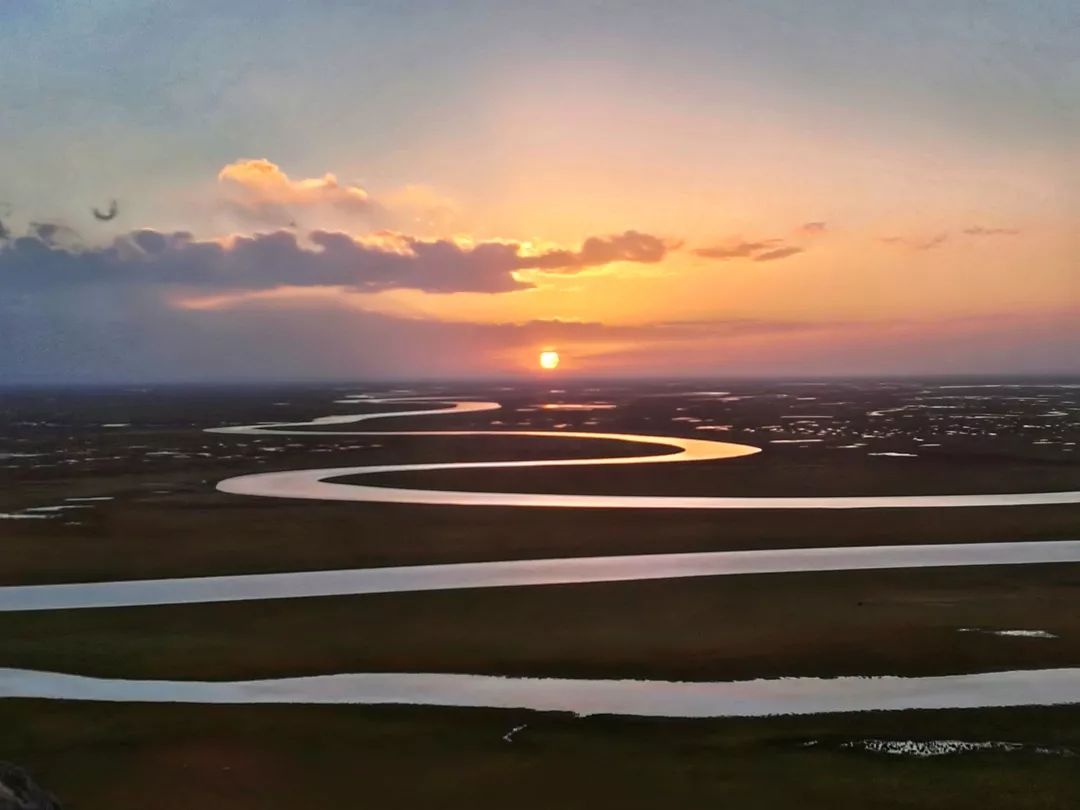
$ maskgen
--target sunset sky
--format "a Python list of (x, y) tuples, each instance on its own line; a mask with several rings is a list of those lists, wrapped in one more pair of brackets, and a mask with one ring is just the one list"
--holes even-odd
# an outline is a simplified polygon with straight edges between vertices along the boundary
[(534, 375), (540, 350), (558, 349), (563, 362), (553, 376), (1080, 373), (1080, 10), (1075, 0), (746, 0), (742, 2), (368, 2), (14, 0), (0, 11), (0, 143), (0, 381), (134, 381)]

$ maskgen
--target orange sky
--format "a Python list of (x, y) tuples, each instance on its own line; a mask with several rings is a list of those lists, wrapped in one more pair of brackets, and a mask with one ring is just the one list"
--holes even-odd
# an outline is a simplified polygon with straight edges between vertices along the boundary
[[(752, 4), (626, 4), (614, 15), (601, 4), (467, 3), (408, 14), (348, 4), (311, 11), (269, 0), (253, 18), (245, 0), (178, 22), (163, 4), (132, 13), (131, 0), (115, 0), (92, 8), (19, 10), (0, 37), (0, 70), (37, 79), (12, 88), (1, 131), (13, 160), (0, 165), (0, 311), (10, 333), (0, 370), (63, 375), (82, 366), (46, 345), (99, 346), (108, 354), (110, 329), (121, 330), (146, 353), (130, 373), (185, 355), (184, 335), (215, 334), (261, 369), (268, 333), (297, 354), (282, 370), (337, 375), (529, 372), (543, 346), (562, 350), (561, 374), (1044, 372), (1080, 370), (1079, 167), (1075, 152), (1080, 130), (1076, 4), (1051, 0), (1022, 5), (946, 3), (920, 14), (900, 3), (768, 0)], [(96, 77), (120, 57), (138, 66), (107, 82)], [(87, 214), (116, 197), (120, 215), (104, 223)], [(206, 374), (193, 351), (179, 375)]]

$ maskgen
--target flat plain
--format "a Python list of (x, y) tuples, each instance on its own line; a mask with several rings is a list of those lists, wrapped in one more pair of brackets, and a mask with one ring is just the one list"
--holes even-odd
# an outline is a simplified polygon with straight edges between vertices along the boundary
[[(754, 444), (760, 455), (708, 463), (398, 473), (364, 482), (429, 488), (634, 494), (827, 495), (982, 493), (1079, 489), (1080, 388), (1067, 381), (931, 381), (738, 382), (733, 384), (601, 383), (562, 386), (410, 386), (410, 390), (315, 386), (10, 391), (3, 396), (0, 586), (679, 551), (1076, 539), (1077, 511), (1069, 506), (871, 510), (578, 510), (327, 503), (225, 495), (213, 488), (223, 478), (259, 471), (417, 462), (594, 457), (658, 452), (615, 442), (515, 437), (234, 436), (204, 433), (204, 428), (408, 407), (334, 404), (345, 394), (487, 398), (504, 404), (499, 412), (367, 422), (364, 430), (528, 429), (677, 435)], [(737, 806), (779, 806), (797, 783), (804, 807), (1071, 807), (1080, 793), (1080, 778), (1072, 756), (990, 750), (923, 759), (843, 747), (863, 739), (1010, 741), (1080, 752), (1075, 706), (681, 721), (407, 707), (191, 707), (0, 700), (0, 756), (26, 765), (79, 809), (143, 805), (155, 785), (154, 806), (289, 807), (310, 796), (316, 806), (362, 802), (381, 807), (689, 806), (734, 800)], [(712, 681), (788, 676), (927, 675), (1080, 666), (1080, 564), (767, 575), (160, 607), (0, 614), (0, 666), (117, 677), (226, 680), (367, 670)]]

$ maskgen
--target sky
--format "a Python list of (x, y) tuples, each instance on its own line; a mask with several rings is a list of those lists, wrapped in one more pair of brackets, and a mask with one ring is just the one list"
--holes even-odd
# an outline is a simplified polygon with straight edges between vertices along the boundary
[[(1080, 7), (1072, 0), (845, 0), (374, 2), (251, 0), (7, 0), (0, 29), (0, 382), (219, 381), (453, 377), (1080, 374)], [(540, 350), (557, 350), (563, 360), (555, 373), (537, 369)]]

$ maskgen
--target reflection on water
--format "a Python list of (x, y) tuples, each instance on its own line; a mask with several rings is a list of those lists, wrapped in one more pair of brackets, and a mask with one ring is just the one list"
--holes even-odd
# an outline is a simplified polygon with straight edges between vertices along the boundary
[(0, 587), (0, 611), (24, 611), (195, 603), (457, 589), (575, 584), (749, 574), (985, 565), (1080, 562), (1080, 541), (950, 544), (755, 550), (504, 561), (324, 571), (72, 584)]
[[(983, 507), (1080, 503), (1080, 491), (972, 495), (837, 497), (721, 497), (585, 495), (428, 490), (331, 483), (325, 479), (380, 473), (444, 470), (648, 464), (731, 459), (760, 452), (760, 447), (710, 440), (630, 434), (524, 430), (508, 431), (454, 431), (339, 432), (351, 436), (383, 435), (402, 436), (515, 436), (560, 439), (600, 439), (666, 447), (677, 452), (631, 457), (385, 465), (346, 467), (254, 474), (225, 479), (216, 488), (230, 494), (324, 500), (467, 506), (652, 509), (826, 509)], [(456, 401), (448, 407), (432, 410), (332, 416), (315, 419), (310, 422), (216, 428), (214, 432), (253, 435), (275, 433), (335, 435), (338, 431), (293, 431), (286, 428), (308, 425), (326, 426), (391, 417), (489, 411), (501, 407), (497, 402)], [(342, 401), (351, 404), (429, 400), (434, 398), (376, 399), (353, 398)]]
[(462, 674), (386, 673), (347, 674), (241, 682), (146, 681), (91, 678), (64, 674), (0, 668), (0, 697), (63, 699), (120, 702), (233, 703), (404, 704), (571, 712), (581, 715), (604, 714), (673, 717), (760, 716), (880, 710), (966, 708), (1080, 703), (1080, 669), (1031, 670), (915, 678), (891, 677), (788, 678), (727, 682), (686, 682), (500, 677)]
[[(1080, 669), (1019, 671), (920, 678), (792, 678), (715, 683), (519, 678), (456, 674), (368, 673), (238, 682), (128, 681), (0, 668), (0, 697), (207, 703), (345, 703), (438, 705), (681, 717), (748, 716), (870, 710), (1045, 705), (1080, 702)], [(15, 611), (210, 602), (466, 588), (527, 586), (745, 574), (946, 566), (1080, 562), (1080, 541), (765, 550), (515, 561), (278, 574), (0, 588), (0, 610)], [(574, 432), (516, 431), (443, 431), (349, 432), (317, 429), (380, 418), (489, 411), (501, 407), (495, 402), (461, 401), (435, 410), (331, 416), (300, 423), (277, 423), (216, 429), (212, 432), (242, 434), (521, 436), (612, 440), (666, 447), (676, 452), (635, 457), (341, 467), (243, 476), (220, 482), (219, 490), (238, 494), (351, 501), (508, 506), (723, 509), (768, 508), (848, 508), (994, 506), (1080, 502), (1080, 492), (985, 495), (792, 498), (658, 497), (433, 491), (329, 483), (324, 479), (373, 473), (431, 470), (659, 463), (735, 458), (760, 451), (748, 445), (672, 437)], [(348, 404), (442, 400), (432, 397), (381, 400), (352, 397)]]
[(590, 403), (545, 403), (540, 405), (541, 410), (581, 411), (608, 410), (615, 409), (616, 405), (612, 403), (592, 402)]

